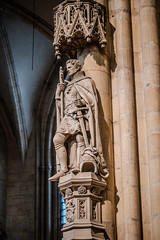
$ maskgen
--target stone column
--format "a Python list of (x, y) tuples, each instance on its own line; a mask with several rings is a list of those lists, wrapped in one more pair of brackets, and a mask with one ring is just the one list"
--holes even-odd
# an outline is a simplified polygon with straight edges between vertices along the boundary
[[(145, 115), (146, 133), (143, 138), (146, 138), (147, 158), (145, 162), (144, 169), (146, 169), (145, 174), (143, 174), (144, 181), (149, 182), (149, 186), (144, 186), (143, 192), (146, 191), (143, 199), (142, 197), (142, 206), (147, 204), (148, 208), (147, 214), (143, 215), (143, 222), (145, 229), (150, 229), (148, 235), (144, 234), (144, 239), (151, 239), (158, 240), (160, 235), (160, 181), (160, 65), (160, 57), (158, 35), (158, 29), (156, 17), (156, 1), (150, 0), (140, 0), (140, 28), (141, 36), (142, 58), (142, 69), (143, 87), (144, 101)], [(145, 196), (146, 195), (149, 197), (145, 198)]]
[(142, 72), (143, 67), (142, 64), (142, 53), (141, 38), (140, 15), (140, 1), (138, 0), (131, 1), (132, 21), (133, 46), (134, 59), (135, 81), (136, 102), (137, 112), (137, 118), (138, 136), (138, 140), (139, 160), (140, 158), (139, 164), (140, 172), (141, 194), (141, 204), (143, 232), (143, 239), (151, 240), (151, 222), (150, 193), (149, 188), (150, 190), (149, 167), (148, 161), (147, 140), (146, 124), (145, 115), (145, 105), (144, 86)]
[[(117, 119), (119, 121), (119, 141), (120, 147), (115, 148), (115, 154), (120, 155), (120, 159), (117, 159), (116, 166), (116, 173), (115, 180), (116, 178), (117, 197), (119, 197), (118, 202), (117, 209), (117, 238), (125, 240), (130, 239), (130, 240), (137, 239), (141, 240), (140, 208), (139, 185), (138, 155), (137, 146), (136, 112), (134, 90), (134, 81), (132, 55), (132, 40), (131, 27), (130, 4), (129, 0), (123, 0), (114, 1), (115, 6), (116, 28), (115, 32), (116, 36), (115, 42), (116, 48), (116, 58), (117, 68), (116, 66), (117, 80), (116, 82), (117, 86), (117, 101), (113, 102), (114, 106), (113, 107), (115, 111), (115, 104), (118, 104), (117, 113), (118, 114)], [(114, 134), (115, 142), (118, 136)], [(119, 208), (124, 210), (119, 212)], [(115, 117), (115, 112), (113, 116)]]
[(83, 68), (87, 76), (90, 76), (94, 81), (96, 85), (98, 92), (100, 101), (99, 108), (99, 119), (101, 131), (101, 136), (103, 148), (103, 153), (106, 160), (110, 175), (108, 179), (107, 196), (105, 202), (102, 207), (103, 208), (102, 215), (103, 224), (105, 225), (108, 236), (109, 235), (110, 239), (114, 239), (114, 181), (114, 173), (113, 160), (112, 137), (112, 125), (111, 102), (111, 88), (110, 75), (109, 60), (107, 55), (104, 51), (100, 52), (96, 46), (92, 46), (84, 49), (78, 58), (84, 63)]

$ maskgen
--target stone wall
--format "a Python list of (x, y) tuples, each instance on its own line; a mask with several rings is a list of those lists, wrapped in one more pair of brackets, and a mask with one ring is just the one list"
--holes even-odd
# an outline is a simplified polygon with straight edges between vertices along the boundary
[(24, 162), (23, 163), (18, 153), (16, 144), (12, 143), (12, 146), (9, 147), (9, 151), (7, 173), (7, 191), (6, 214), (6, 228), (8, 240), (22, 240), (34, 239), (34, 203), (35, 199), (34, 192), (35, 187), (34, 176), (35, 168), (34, 151), (35, 153), (34, 147), (33, 136), (29, 146), (28, 153)]
[(3, 238), (5, 235), (5, 224), (6, 206), (6, 175), (7, 157), (7, 144), (5, 136), (1, 124), (0, 127), (0, 239), (4, 240), (3, 239)]

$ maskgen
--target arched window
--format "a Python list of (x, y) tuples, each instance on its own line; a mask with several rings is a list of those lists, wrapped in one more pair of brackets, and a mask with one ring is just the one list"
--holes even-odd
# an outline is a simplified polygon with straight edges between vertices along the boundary
[(61, 196), (61, 225), (62, 229), (63, 227), (66, 223), (66, 207), (64, 199), (62, 195)]

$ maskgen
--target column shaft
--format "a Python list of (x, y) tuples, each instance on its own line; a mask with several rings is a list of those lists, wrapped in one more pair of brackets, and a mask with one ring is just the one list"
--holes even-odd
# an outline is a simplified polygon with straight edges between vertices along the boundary
[(149, 188), (150, 190), (149, 175), (149, 166), (148, 161), (147, 142), (146, 124), (145, 115), (145, 104), (144, 87), (142, 73), (142, 57), (141, 38), (140, 15), (140, 1), (138, 0), (133, 0), (135, 1), (131, 1), (132, 19), (132, 23), (133, 45), (134, 60), (135, 80), (136, 99), (137, 115), (138, 138), (139, 161), (141, 190), (141, 204), (143, 232), (143, 239), (146, 240), (151, 240), (151, 222), (150, 193)]
[(113, 158), (112, 135), (112, 128), (111, 105), (111, 94), (110, 77), (110, 73), (108, 57), (106, 54), (100, 52), (96, 45), (91, 47), (87, 48), (80, 54), (79, 59), (84, 63), (83, 70), (85, 71), (86, 75), (91, 77), (94, 81), (96, 85), (98, 91), (100, 103), (99, 106), (99, 119), (101, 134), (102, 144), (104, 157), (106, 161), (109, 168), (110, 175), (108, 180), (107, 195), (105, 202), (102, 206), (102, 219), (106, 229), (108, 235), (109, 235), (110, 239), (114, 239), (114, 228), (115, 224), (114, 211), (114, 179)]
[[(132, 40), (131, 27), (130, 4), (129, 0), (120, 0), (115, 2), (116, 30), (116, 43), (117, 81), (116, 80), (117, 88), (117, 98), (114, 98), (113, 104), (113, 108), (115, 111), (115, 104), (119, 104), (117, 111), (118, 116), (117, 119), (119, 122), (118, 128), (119, 138), (118, 143), (119, 141), (120, 147), (116, 144), (114, 150), (116, 155), (117, 154), (121, 156), (116, 159), (116, 182), (117, 194), (119, 198), (117, 215), (117, 239), (129, 239), (131, 240), (136, 239), (141, 239), (140, 205), (139, 180), (138, 158), (137, 141), (136, 115), (136, 111), (134, 91), (134, 82), (132, 54)], [(116, 141), (118, 137), (114, 133), (114, 141)], [(120, 212), (118, 211), (120, 206)], [(115, 113), (113, 115), (115, 118)]]
[[(160, 227), (159, 229), (160, 221), (160, 159), (160, 95), (160, 65), (158, 33), (158, 29), (156, 15), (156, 1), (150, 0), (140, 0), (140, 21), (142, 56), (142, 76), (143, 80), (145, 116), (146, 132), (145, 139), (146, 137), (147, 159), (148, 174), (144, 175), (145, 180), (149, 182), (149, 187), (145, 189), (146, 193), (150, 196), (148, 198), (151, 202), (147, 202), (149, 210), (148, 216), (150, 221), (147, 221), (147, 216), (144, 215), (143, 222), (146, 230), (147, 226), (151, 229), (149, 233), (149, 238), (144, 230), (144, 239), (150, 239), (158, 240), (160, 235)], [(144, 205), (146, 201), (142, 199)]]

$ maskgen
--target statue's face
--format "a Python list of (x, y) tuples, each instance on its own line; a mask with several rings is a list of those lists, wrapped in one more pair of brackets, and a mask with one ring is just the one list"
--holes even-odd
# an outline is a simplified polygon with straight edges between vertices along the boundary
[(75, 65), (77, 64), (73, 64), (69, 63), (67, 65), (67, 70), (70, 76), (73, 76), (78, 70), (77, 66)]

